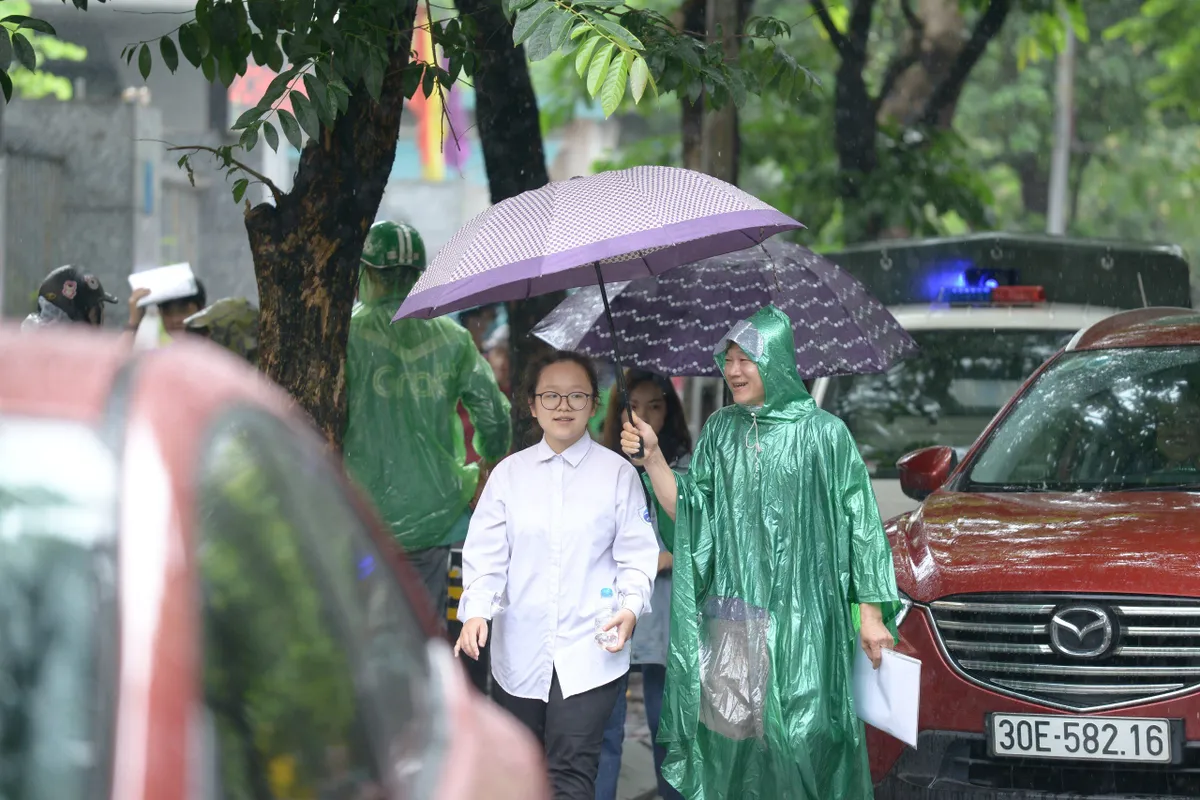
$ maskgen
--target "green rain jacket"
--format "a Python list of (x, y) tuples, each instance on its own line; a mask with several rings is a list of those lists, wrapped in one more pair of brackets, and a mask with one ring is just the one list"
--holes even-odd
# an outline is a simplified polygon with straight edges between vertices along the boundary
[(857, 719), (852, 694), (852, 666), (857, 646), (856, 603), (880, 603), (886, 620), (894, 619), (898, 598), (891, 556), (866, 469), (850, 434), (839, 418), (817, 408), (798, 376), (790, 322), (783, 312), (771, 305), (734, 328), (717, 347), (717, 364), (724, 371), (726, 345), (735, 341), (758, 366), (765, 388), (766, 405), (758, 409), (736, 406), (721, 408), (706, 422), (687, 474), (676, 474), (678, 493), (676, 524), (660, 513), (662, 537), (675, 556), (668, 676), (659, 739), (667, 748), (663, 775), (690, 800), (855, 800), (873, 797), (862, 723)]
[(457, 405), (461, 398), (475, 428), (474, 448), (486, 462), (497, 462), (507, 454), (511, 443), (510, 405), (496, 383), (493, 372), (465, 328), (448, 318), (391, 321), (415, 280), (412, 270), (382, 272), (384, 279), (406, 274), (407, 278), (381, 290), (366, 278), (360, 282), (359, 302), (352, 313), (347, 351), (348, 422), (342, 446), (347, 470), (367, 492), (398, 543), (407, 552), (446, 544), (455, 523), (469, 506), (479, 479), (478, 465), (465, 465), (466, 451)]

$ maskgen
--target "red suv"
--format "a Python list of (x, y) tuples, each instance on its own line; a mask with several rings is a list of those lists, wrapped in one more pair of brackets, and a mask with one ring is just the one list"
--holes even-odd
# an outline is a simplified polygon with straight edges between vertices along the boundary
[(904, 491), (923, 505), (887, 525), (904, 602), (900, 649), (923, 661), (919, 748), (914, 750), (873, 729), (868, 729), (872, 768), (880, 798), (1200, 797), (1200, 314), (1190, 310), (1157, 308), (1117, 314), (1083, 331), (1033, 375), (958, 464), (953, 449), (937, 446), (906, 455), (899, 464)]

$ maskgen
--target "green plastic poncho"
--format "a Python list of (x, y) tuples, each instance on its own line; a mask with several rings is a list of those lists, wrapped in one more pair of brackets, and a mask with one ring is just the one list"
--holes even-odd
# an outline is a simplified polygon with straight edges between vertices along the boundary
[(790, 322), (783, 312), (770, 305), (736, 327), (718, 344), (717, 364), (724, 371), (726, 346), (735, 341), (758, 366), (765, 388), (766, 405), (758, 409), (736, 406), (722, 408), (706, 422), (688, 473), (676, 475), (678, 494), (676, 524), (660, 514), (662, 536), (675, 557), (668, 678), (659, 738), (667, 749), (663, 775), (690, 800), (856, 800), (873, 797), (862, 723), (857, 719), (852, 694), (852, 666), (857, 646), (855, 603), (880, 603), (886, 620), (894, 619), (898, 598), (890, 551), (866, 469), (843, 421), (817, 408), (798, 375)]
[(410, 269), (377, 270), (364, 268), (357, 303), (352, 314), (347, 350), (348, 423), (342, 446), (347, 470), (367, 492), (400, 546), (408, 552), (443, 545), (473, 497), (479, 477), (478, 465), (467, 465), (463, 429), (456, 407), (461, 398), (475, 429), (474, 448), (486, 462), (497, 462), (507, 454), (511, 443), (510, 403), (497, 386), (491, 367), (477, 350), (468, 331), (448, 318), (391, 321), (418, 275)]

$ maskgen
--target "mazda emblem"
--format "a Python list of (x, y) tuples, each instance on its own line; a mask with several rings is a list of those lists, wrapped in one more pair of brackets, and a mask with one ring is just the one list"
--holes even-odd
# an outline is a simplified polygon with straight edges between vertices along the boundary
[(1096, 606), (1081, 605), (1061, 608), (1052, 616), (1050, 628), (1050, 638), (1053, 648), (1063, 655), (1082, 658), (1096, 658), (1106, 653), (1112, 645), (1114, 636), (1114, 625), (1108, 612)]

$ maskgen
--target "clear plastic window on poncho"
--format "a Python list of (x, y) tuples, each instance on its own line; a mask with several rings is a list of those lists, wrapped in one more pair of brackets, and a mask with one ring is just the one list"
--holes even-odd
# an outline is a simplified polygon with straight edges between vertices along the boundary
[(708, 729), (732, 740), (763, 739), (765, 708), (770, 668), (768, 636), (770, 618), (767, 610), (733, 597), (709, 597), (700, 611), (700, 644), (701, 698), (700, 721)]

